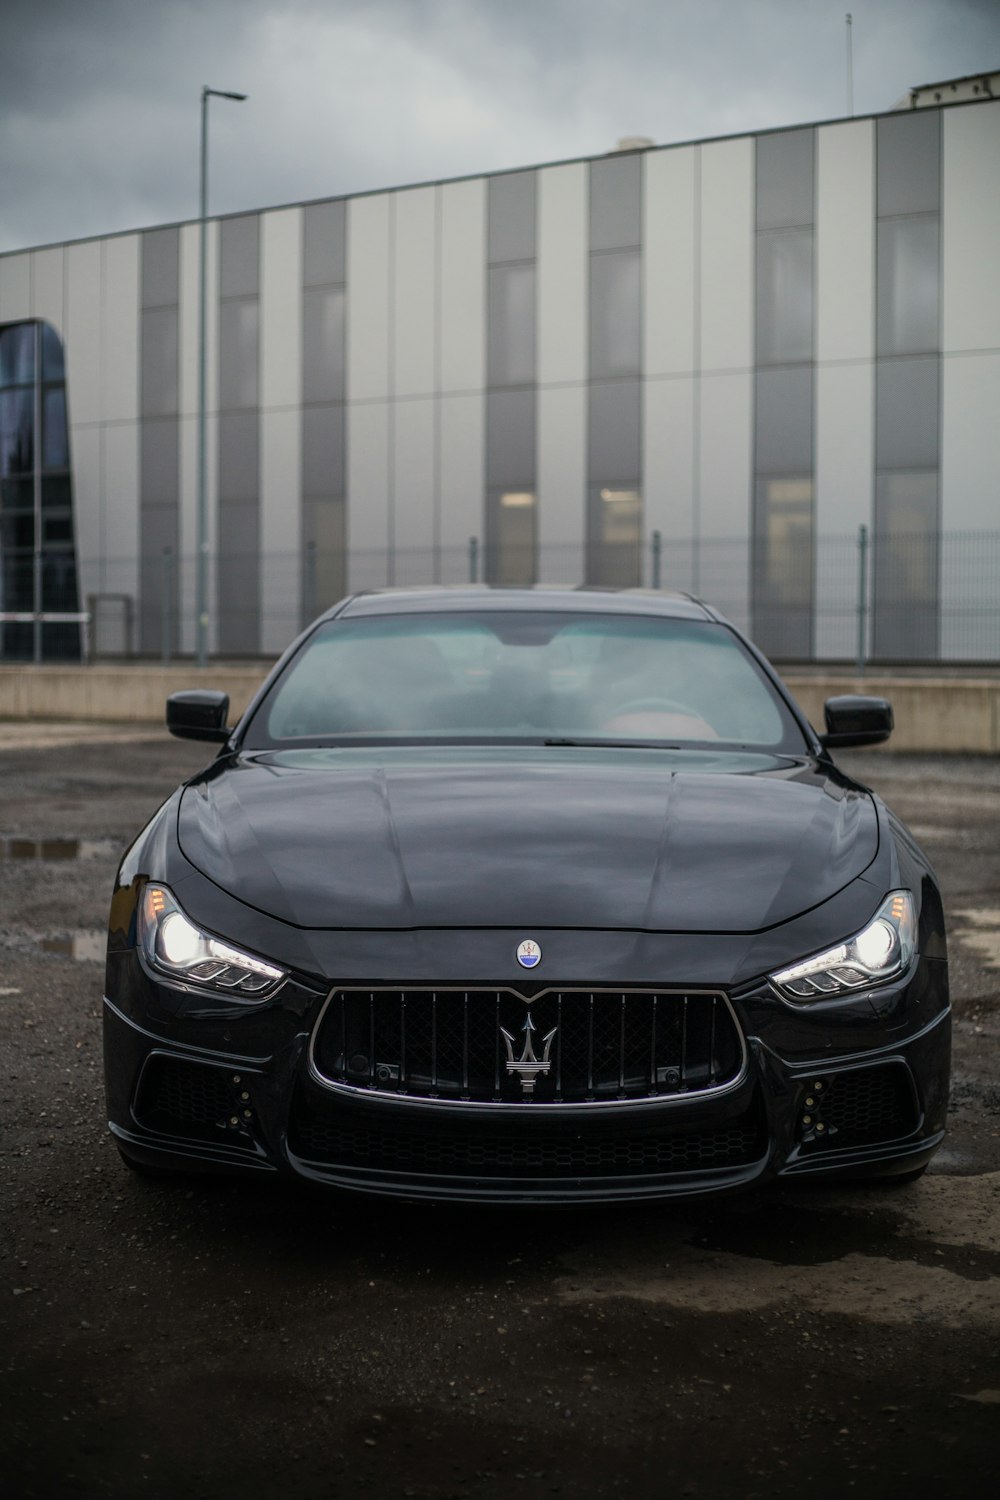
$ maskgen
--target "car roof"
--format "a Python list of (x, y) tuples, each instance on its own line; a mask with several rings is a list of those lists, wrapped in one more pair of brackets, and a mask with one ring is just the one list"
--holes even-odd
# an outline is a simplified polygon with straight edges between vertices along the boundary
[(519, 587), (464, 584), (466, 585), (371, 590), (356, 594), (329, 611), (323, 618), (419, 613), (477, 613), (485, 608), (491, 611), (551, 611), (594, 614), (616, 613), (684, 619), (717, 620), (722, 618), (706, 604), (686, 594), (644, 589), (617, 589), (544, 585)]

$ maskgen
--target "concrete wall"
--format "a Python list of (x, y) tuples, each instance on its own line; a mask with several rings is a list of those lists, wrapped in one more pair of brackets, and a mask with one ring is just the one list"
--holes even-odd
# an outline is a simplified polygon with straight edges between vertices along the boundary
[[(194, 666), (93, 666), (83, 667), (0, 666), (0, 719), (163, 724), (165, 698), (172, 692), (199, 686), (229, 692), (231, 703), (230, 723), (235, 721), (262, 680), (266, 669), (263, 665), (209, 668), (202, 674)], [(888, 697), (894, 707), (896, 728), (888, 747), (895, 751), (1000, 754), (1000, 677), (960, 677), (908, 678), (872, 674), (860, 680), (830, 673), (787, 673), (786, 683), (814, 725), (823, 728), (823, 702), (830, 696), (857, 693)]]

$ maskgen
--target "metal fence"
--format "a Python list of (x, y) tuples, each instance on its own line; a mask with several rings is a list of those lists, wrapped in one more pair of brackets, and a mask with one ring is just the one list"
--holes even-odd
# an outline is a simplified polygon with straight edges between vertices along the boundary
[[(642, 541), (589, 552), (585, 542), (539, 545), (524, 551), (494, 548), (476, 536), (459, 547), (325, 550), (315, 548), (265, 555), (227, 551), (224, 575), (211, 557), (208, 637), (213, 657), (256, 658), (277, 654), (309, 620), (349, 590), (473, 582), (637, 585), (692, 593), (709, 601), (781, 661), (841, 661), (863, 670), (866, 662), (1000, 662), (1000, 531), (878, 535), (861, 528), (857, 533), (810, 540), (792, 536), (673, 538), (655, 531)], [(195, 558), (166, 551), (141, 558), (108, 556), (80, 563), (79, 612), (5, 611), (0, 591), (0, 661), (141, 658), (169, 661), (195, 652)]]

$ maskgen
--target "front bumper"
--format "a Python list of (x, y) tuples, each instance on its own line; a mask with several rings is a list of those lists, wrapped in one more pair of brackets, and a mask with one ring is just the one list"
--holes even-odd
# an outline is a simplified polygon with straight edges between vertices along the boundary
[(125, 1156), (156, 1167), (280, 1175), (362, 1193), (440, 1200), (562, 1203), (653, 1199), (722, 1193), (783, 1177), (908, 1173), (925, 1164), (942, 1139), (947, 1105), (950, 1046), (946, 963), (920, 958), (896, 985), (811, 1007), (792, 1007), (760, 984), (730, 996), (747, 1045), (747, 1067), (732, 1088), (712, 1097), (686, 1096), (624, 1104), (612, 1111), (565, 1105), (546, 1109), (470, 1108), (459, 1102), (430, 1104), (375, 1095), (349, 1098), (325, 1085), (309, 1067), (309, 1042), (326, 995), (290, 981), (268, 1004), (251, 1009), (156, 983), (132, 950), (111, 955), (104, 1015), (109, 1126)]

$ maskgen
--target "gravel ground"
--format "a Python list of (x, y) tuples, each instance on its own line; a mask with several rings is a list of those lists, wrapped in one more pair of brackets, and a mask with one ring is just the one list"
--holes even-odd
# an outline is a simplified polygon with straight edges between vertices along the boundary
[(879, 788), (915, 829), (936, 864), (948, 898), (956, 1021), (954, 1106), (949, 1137), (923, 1181), (903, 1188), (774, 1189), (710, 1205), (521, 1214), (370, 1203), (290, 1188), (195, 1181), (148, 1183), (125, 1172), (105, 1131), (100, 1066), (101, 967), (91, 934), (103, 926), (116, 853), (174, 784), (205, 759), (199, 747), (131, 731), (0, 725), (0, 1361), (0, 1481), (11, 1496), (340, 1497), (656, 1496), (993, 1496), (1000, 1448), (1000, 1085), (1000, 765), (984, 760), (845, 754), (841, 763)]

